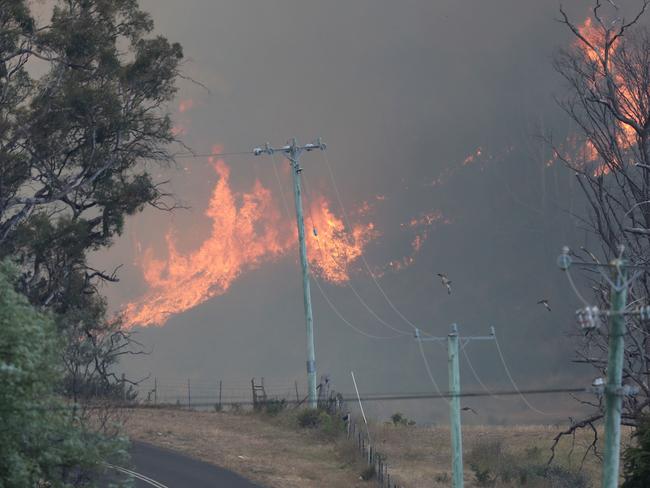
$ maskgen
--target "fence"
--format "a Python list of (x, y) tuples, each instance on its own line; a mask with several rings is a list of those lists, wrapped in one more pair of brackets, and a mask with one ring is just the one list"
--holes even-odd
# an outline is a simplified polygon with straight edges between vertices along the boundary
[(388, 464), (385, 456), (378, 452), (372, 445), (366, 434), (362, 430), (357, 428), (357, 423), (348, 417), (346, 429), (346, 435), (348, 440), (355, 442), (358, 451), (364, 461), (370, 469), (377, 482), (377, 486), (381, 488), (405, 488), (394, 480), (391, 480), (391, 476)]
[[(277, 380), (270, 383), (263, 378), (259, 380), (254, 379), (238, 382), (235, 387), (232, 382), (227, 384), (221, 379), (210, 384), (189, 379), (179, 379), (160, 381), (157, 377), (139, 384), (133, 402), (141, 406), (167, 406), (172, 405), (182, 408), (213, 408), (221, 411), (225, 405), (234, 410), (247, 406), (256, 409), (264, 408), (268, 402), (279, 401), (298, 407), (306, 401), (307, 397), (300, 394), (307, 391), (306, 385), (298, 381)], [(373, 447), (366, 433), (359, 429), (356, 422), (351, 415), (345, 414), (346, 438), (355, 444), (358, 454), (369, 468), (379, 488), (405, 488), (392, 479), (386, 457)], [(318, 387), (319, 398), (318, 402), (319, 408), (326, 410), (333, 415), (343, 415), (344, 411), (343, 397), (332, 389), (328, 377), (322, 377)]]

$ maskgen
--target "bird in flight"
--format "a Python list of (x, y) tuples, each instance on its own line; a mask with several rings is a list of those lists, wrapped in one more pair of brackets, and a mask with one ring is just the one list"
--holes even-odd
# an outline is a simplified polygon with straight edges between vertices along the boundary
[(441, 278), (441, 282), (444, 287), (446, 287), (448, 294), (451, 294), (451, 287), (452, 281), (450, 280), (449, 279), (445, 273), (437, 273), (437, 275)]
[(475, 415), (479, 415), (478, 414), (473, 408), (467, 406), (460, 409), (463, 411), (469, 411), (475, 414)]
[(543, 305), (550, 313), (551, 309), (551, 308), (549, 304), (547, 299), (542, 299), (538, 301), (537, 304), (540, 304)]

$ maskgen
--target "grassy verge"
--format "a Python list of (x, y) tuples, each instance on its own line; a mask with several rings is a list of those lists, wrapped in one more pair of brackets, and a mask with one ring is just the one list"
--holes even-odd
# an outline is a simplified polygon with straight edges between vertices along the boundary
[[(376, 485), (361, 479), (366, 467), (360, 459), (353, 443), (345, 438), (343, 422), (337, 417), (310, 410), (291, 410), (280, 407), (266, 412), (203, 412), (169, 409), (137, 409), (130, 411), (127, 432), (135, 439), (178, 450), (237, 472), (268, 487), (311, 487), (334, 486), (357, 488)], [(546, 467), (553, 436), (557, 433), (557, 426), (465, 426), (463, 430), (466, 487), (586, 488), (599, 485), (600, 463), (591, 453), (583, 461), (583, 455), (592, 438), (592, 432), (579, 432), (574, 439), (566, 438), (557, 447), (555, 460), (551, 467)], [(449, 429), (444, 427), (427, 427), (389, 422), (370, 425), (375, 447), (386, 458), (393, 480), (407, 488), (450, 487), (450, 462)]]
[(234, 471), (267, 487), (312, 488), (331, 486), (356, 488), (371, 486), (358, 478), (364, 467), (358, 460), (351, 445), (345, 439), (340, 430), (339, 420), (321, 418), (318, 425), (301, 427), (301, 411), (283, 410), (274, 415), (248, 412), (203, 412), (172, 409), (134, 409), (128, 411), (126, 430), (131, 438), (176, 450)]

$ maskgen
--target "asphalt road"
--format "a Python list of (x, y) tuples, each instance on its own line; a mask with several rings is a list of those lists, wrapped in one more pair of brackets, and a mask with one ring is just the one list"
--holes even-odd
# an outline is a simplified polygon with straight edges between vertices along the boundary
[(144, 443), (134, 442), (131, 449), (133, 470), (128, 470), (118, 467), (113, 467), (113, 472), (136, 479), (135, 486), (141, 488), (264, 488), (235, 473), (172, 451)]

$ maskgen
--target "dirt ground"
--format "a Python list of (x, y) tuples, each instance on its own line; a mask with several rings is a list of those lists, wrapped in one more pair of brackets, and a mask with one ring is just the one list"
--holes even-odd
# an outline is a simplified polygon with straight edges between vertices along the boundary
[[(135, 409), (129, 411), (126, 429), (131, 438), (174, 449), (232, 470), (271, 488), (290, 487), (302, 488), (321, 487), (361, 488), (376, 485), (358, 478), (364, 467), (351, 444), (343, 438), (328, 438), (308, 429), (300, 429), (285, 415), (274, 417), (249, 413), (224, 413), (163, 409)], [(371, 426), (375, 446), (386, 458), (393, 479), (406, 488), (450, 487), (450, 444), (448, 427), (397, 426), (382, 423)], [(465, 460), (465, 481), (468, 488), (478, 487), (475, 470), (471, 469), (471, 459), (484, 446), (500, 445), (504, 453), (514, 456), (529, 452), (542, 464), (547, 460), (552, 439), (558, 427), (544, 426), (465, 426), (463, 430), (463, 448)], [(585, 449), (591, 440), (591, 433), (584, 432), (577, 435), (574, 443), (568, 437), (557, 447), (556, 464), (574, 472), (580, 467)], [(582, 469), (587, 481), (584, 486), (597, 486), (600, 468), (596, 458), (590, 454), (585, 460)], [(530, 485), (538, 487), (566, 486), (544, 482)], [(519, 486), (514, 481), (508, 484), (497, 481), (493, 486)]]

